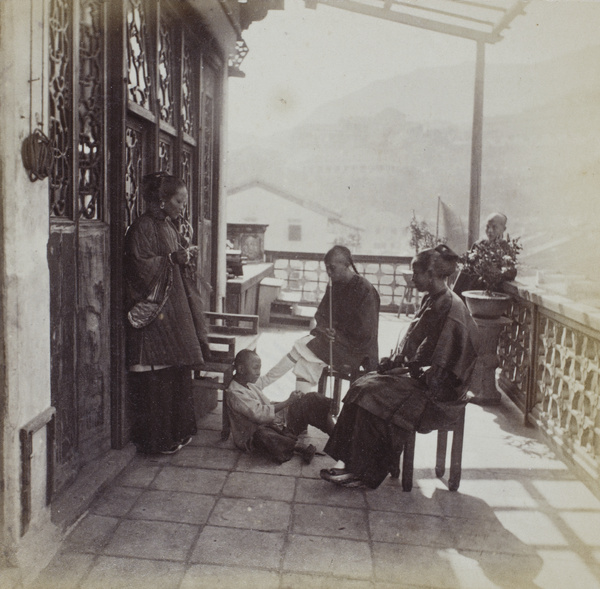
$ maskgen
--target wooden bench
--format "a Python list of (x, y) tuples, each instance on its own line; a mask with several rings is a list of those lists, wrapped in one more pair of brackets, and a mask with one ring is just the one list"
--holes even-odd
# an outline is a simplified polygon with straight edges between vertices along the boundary
[(203, 397), (209, 400), (204, 405), (204, 410), (213, 410), (218, 402), (218, 391), (221, 390), (223, 395), (222, 422), (222, 429), (221, 436), (224, 441), (229, 438), (230, 426), (226, 403), (226, 390), (233, 377), (233, 362), (238, 351), (244, 349), (255, 349), (259, 338), (258, 329), (258, 316), (226, 313), (206, 312), (205, 316), (209, 333), (209, 345), (211, 352), (211, 357), (200, 370), (196, 371), (194, 375), (195, 385), (201, 396), (200, 400), (202, 404)]

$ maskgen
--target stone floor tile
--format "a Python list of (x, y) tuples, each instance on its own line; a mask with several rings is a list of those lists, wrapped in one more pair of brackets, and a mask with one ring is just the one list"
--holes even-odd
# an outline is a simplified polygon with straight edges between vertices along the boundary
[[(473, 589), (491, 589), (497, 586), (487, 581), (485, 576), (471, 570), (472, 583), (468, 580), (463, 572), (475, 568), (468, 558), (464, 558), (453, 550), (432, 548), (428, 546), (416, 546), (381, 543), (375, 542), (373, 546), (373, 552), (375, 576), (375, 581), (390, 583), (397, 587), (414, 586), (433, 588), (455, 589), (459, 587)], [(505, 565), (510, 565), (510, 560), (503, 558)]]
[(281, 579), (280, 589), (374, 589), (373, 585), (371, 581), (355, 579), (342, 578), (330, 576), (321, 576), (304, 574), (284, 573)]
[(81, 589), (177, 589), (184, 575), (185, 568), (182, 563), (141, 559), (106, 557), (99, 557), (90, 573), (81, 585)]
[[(335, 462), (332, 458), (327, 455), (322, 456), (316, 455), (310, 464), (301, 463), (301, 476), (307, 478), (320, 479), (320, 470), (333, 467)], [(318, 451), (322, 451), (323, 444), (314, 444)]]
[(321, 479), (297, 478), (295, 500), (298, 503), (304, 503), (326, 505), (331, 505), (341, 507), (345, 507), (362, 508), (366, 506), (365, 497), (365, 493), (359, 489), (352, 489), (334, 485), (326, 482)]
[[(82, 554), (68, 551), (59, 553), (38, 576), (29, 589), (73, 589), (77, 587), (84, 576), (88, 573), (96, 557), (92, 554)], [(0, 587), (7, 587), (4, 583), (0, 581)]]
[[(448, 521), (450, 534), (452, 538), (451, 543), (445, 547), (454, 547), (460, 550), (468, 550), (492, 553), (501, 553), (507, 555), (530, 555), (536, 551), (533, 547), (506, 528), (503, 522), (498, 519), (490, 520), (477, 520), (461, 518), (446, 518)], [(514, 520), (523, 515), (523, 522), (528, 521), (523, 512), (513, 512), (514, 517), (509, 518), (516, 530), (522, 532), (523, 537), (527, 538), (527, 532)], [(548, 538), (548, 542), (556, 542), (555, 530), (552, 530), (553, 538)], [(538, 536), (537, 531), (531, 530), (532, 535)], [(533, 517), (533, 521), (543, 521)], [(543, 527), (548, 530), (547, 525)]]
[(275, 500), (290, 501), (294, 498), (295, 485), (295, 481), (293, 477), (246, 472), (234, 472), (229, 474), (223, 490), (223, 496), (250, 498), (253, 499), (266, 499)]
[(330, 538), (315, 536), (290, 535), (283, 566), (285, 571), (304, 573), (322, 574), (361, 579), (370, 579), (372, 572), (371, 552), (368, 542), (363, 542), (338, 538)]
[(293, 517), (293, 533), (317, 536), (327, 536), (348, 538), (356, 540), (368, 540), (368, 527), (366, 511), (351, 508), (304, 504), (295, 504), (292, 509)]
[(239, 453), (237, 450), (230, 450), (222, 448), (205, 447), (197, 446), (185, 446), (180, 452), (173, 456), (172, 461), (173, 465), (199, 468), (218, 469), (230, 470), (234, 468), (238, 459)]
[(477, 589), (491, 587), (505, 587), (513, 589), (532, 589), (536, 587), (534, 580), (542, 565), (542, 560), (533, 550), (525, 551), (521, 554), (507, 554), (475, 550), (471, 551), (448, 549), (439, 554), (451, 564), (457, 587), (468, 589)]
[(179, 589), (279, 589), (279, 575), (273, 572), (268, 571), (209, 565), (194, 565), (188, 569), (181, 585)]
[(169, 465), (164, 467), (155, 479), (151, 488), (167, 491), (180, 491), (204, 494), (220, 494), (228, 475), (227, 471), (176, 466)]
[(209, 413), (201, 419), (197, 421), (198, 430), (206, 430), (221, 431), (222, 427), (222, 420), (221, 409), (220, 404), (215, 410)]
[(205, 524), (208, 517), (216, 501), (215, 497), (193, 493), (173, 491), (148, 490), (144, 492), (129, 514), (128, 518), (148, 520), (176, 522), (195, 524)]
[(432, 515), (444, 515), (443, 510), (439, 503), (431, 497), (423, 494), (422, 490), (418, 486), (413, 486), (412, 492), (403, 492), (401, 482), (397, 479), (393, 479), (390, 477), (376, 490), (370, 490), (365, 492), (366, 501), (370, 509), (377, 511), (392, 511), (406, 513), (418, 513)]
[[(9, 568), (0, 568), (0, 586), (3, 589), (20, 589), (22, 586), (22, 574), (21, 570), (17, 567), (11, 567)], [(39, 585), (34, 589), (43, 589)]]
[(217, 503), (209, 519), (209, 524), (218, 526), (253, 529), (267, 531), (286, 531), (289, 525), (290, 513), (290, 507), (287, 503), (276, 501), (230, 498), (221, 498)]
[(117, 479), (116, 483), (123, 486), (146, 487), (152, 482), (161, 469), (161, 466), (154, 464), (149, 464), (146, 462), (138, 462), (134, 459), (130, 465), (125, 469), (121, 476)]
[(581, 556), (572, 551), (554, 550), (539, 550), (538, 554), (542, 561), (542, 565), (538, 575), (534, 579), (536, 585), (544, 589), (563, 589), (569, 587), (575, 587), (579, 589), (600, 589), (600, 566), (584, 561)]
[(193, 437), (190, 446), (206, 446), (230, 449), (236, 449), (231, 435), (226, 441), (221, 440), (221, 434), (220, 430), (206, 429), (199, 429), (197, 433)]
[(559, 512), (559, 516), (568, 527), (569, 531), (575, 535), (579, 541), (591, 547), (600, 547), (600, 513), (596, 512), (583, 511), (571, 512), (563, 510)]
[(126, 520), (120, 524), (113, 537), (104, 550), (104, 555), (144, 558), (155, 560), (171, 560), (184, 561), (199, 531), (200, 527), (181, 523)]
[[(432, 499), (440, 508), (445, 517), (475, 520), (482, 522), (487, 521), (493, 523), (497, 521), (494, 511), (486, 501), (462, 491), (462, 485), (458, 492), (450, 492), (445, 489), (435, 489), (432, 495)], [(497, 481), (500, 486), (502, 481)]]
[(266, 532), (248, 529), (239, 529), (205, 526), (201, 533), (189, 561), (195, 563), (218, 564), (222, 565), (256, 567), (271, 569), (279, 569), (285, 537), (282, 532)]
[(584, 483), (578, 480), (560, 481), (536, 480), (531, 483), (535, 489), (551, 507), (558, 509), (593, 510), (600, 512), (600, 500), (586, 487)]
[(299, 476), (301, 472), (302, 462), (299, 456), (295, 456), (290, 460), (280, 465), (265, 457), (254, 453), (241, 453), (236, 468), (237, 471), (253, 472), (260, 473), (293, 476)]
[(485, 501), (486, 505), (494, 508), (499, 507), (534, 508), (538, 507), (538, 501), (532, 496), (530, 486), (516, 480), (503, 480), (484, 479), (480, 480), (462, 480), (459, 492), (463, 495), (473, 496)]
[(552, 515), (531, 510), (497, 510), (496, 515), (503, 527), (522, 542), (529, 545), (549, 546), (568, 546), (568, 540), (558, 526), (561, 522), (552, 521)]
[(96, 500), (90, 508), (91, 512), (97, 515), (112, 516), (117, 517), (126, 515), (144, 490), (141, 488), (116, 486), (109, 489)]
[(85, 552), (100, 553), (107, 542), (112, 536), (116, 528), (119, 521), (117, 518), (90, 514), (85, 517), (74, 529), (72, 533), (66, 538), (66, 545), (68, 549), (77, 552)]
[(427, 546), (448, 547), (452, 546), (454, 521), (450, 518), (436, 516), (377, 511), (372, 511), (368, 513), (372, 540), (378, 542), (389, 542), (414, 545)]

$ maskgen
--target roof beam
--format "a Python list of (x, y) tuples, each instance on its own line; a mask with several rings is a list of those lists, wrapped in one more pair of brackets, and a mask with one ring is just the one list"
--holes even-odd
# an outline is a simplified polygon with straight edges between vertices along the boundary
[(472, 17), (466, 16), (451, 12), (416, 4), (412, 4), (398, 0), (394, 0), (394, 5), (406, 7), (416, 10), (431, 12), (459, 20), (468, 21), (487, 26), (491, 28), (494, 26), (494, 22), (487, 20), (483, 20)]
[(507, 11), (504, 7), (491, 4), (492, 3), (485, 3), (477, 2), (470, 0), (446, 0), (458, 4), (460, 4), (480, 8), (487, 10), (493, 10), (503, 12)]
[(491, 43), (495, 43), (501, 39), (500, 35), (496, 32), (486, 33), (488, 32), (478, 31), (461, 26), (448, 24), (433, 20), (414, 16), (400, 12), (396, 12), (363, 4), (355, 0), (309, 0), (306, 7), (316, 7), (317, 4), (321, 4), (379, 18), (380, 18), (432, 31), (482, 42)]
[(519, 0), (509, 9), (495, 26), (492, 33), (499, 36), (500, 32), (509, 26), (512, 21), (518, 16), (525, 13), (525, 9), (530, 0)]

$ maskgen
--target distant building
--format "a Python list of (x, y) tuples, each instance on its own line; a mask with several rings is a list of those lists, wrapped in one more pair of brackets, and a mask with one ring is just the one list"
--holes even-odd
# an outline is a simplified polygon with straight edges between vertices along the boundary
[(347, 245), (353, 251), (359, 247), (361, 237), (359, 228), (343, 222), (341, 214), (320, 205), (316, 202), (298, 197), (263, 181), (257, 180), (229, 189), (227, 199), (227, 223), (232, 224), (261, 224), (268, 225), (264, 238), (264, 249), (274, 251), (324, 252), (335, 244)]

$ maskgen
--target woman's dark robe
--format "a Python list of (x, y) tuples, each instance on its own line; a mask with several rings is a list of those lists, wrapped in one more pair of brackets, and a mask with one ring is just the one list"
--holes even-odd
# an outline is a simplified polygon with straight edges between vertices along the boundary
[[(179, 235), (172, 222), (161, 212), (149, 211), (138, 218), (128, 230), (125, 241), (125, 276), (128, 300), (127, 308), (129, 319), (127, 323), (127, 365), (201, 366), (203, 362), (202, 347), (207, 339), (206, 331), (199, 292), (181, 266), (172, 264), (168, 258), (168, 254), (181, 249)], [(156, 317), (145, 327), (134, 328), (130, 322), (136, 318), (135, 309), (145, 310), (153, 305)]]
[(132, 224), (125, 238), (125, 277), (127, 301), (126, 307), (127, 366), (142, 365), (147, 370), (131, 372), (129, 376), (130, 407), (132, 415), (132, 440), (141, 452), (156, 453), (173, 449), (197, 432), (191, 386), (191, 368), (203, 365), (202, 347), (206, 345), (207, 338), (200, 296), (189, 269), (170, 263), (168, 255), (182, 247), (179, 234), (172, 222), (160, 211), (149, 210)]
[(395, 364), (409, 367), (412, 375), (399, 375), (371, 373), (357, 380), (349, 390), (344, 400), (344, 406), (332, 435), (325, 448), (326, 452), (335, 459), (344, 461), (347, 468), (370, 486), (377, 487), (392, 468), (408, 432), (423, 431), (451, 426), (462, 410), (466, 402), (465, 394), (476, 359), (477, 331), (471, 316), (458, 296), (446, 289), (433, 296), (426, 296), (400, 347)]
[(315, 336), (306, 346), (324, 362), (329, 363), (329, 341), (322, 331), (330, 327), (330, 305), (331, 289), (333, 293), (331, 305), (332, 309), (332, 327), (337, 331), (333, 345), (333, 368), (340, 369), (347, 365), (353, 371), (362, 365), (368, 370), (374, 370), (378, 361), (378, 329), (380, 298), (374, 287), (362, 276), (354, 275), (348, 283), (333, 283), (332, 289), (328, 287), (315, 315), (317, 326), (311, 333)]

